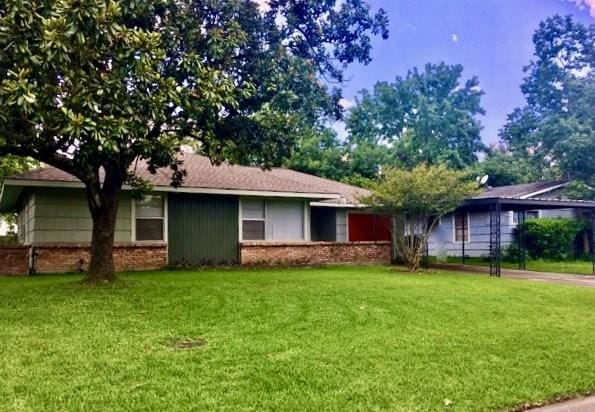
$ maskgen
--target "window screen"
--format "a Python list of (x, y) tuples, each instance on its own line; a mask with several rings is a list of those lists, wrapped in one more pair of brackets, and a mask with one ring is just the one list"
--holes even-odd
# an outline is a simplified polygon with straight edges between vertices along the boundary
[(147, 196), (142, 200), (135, 202), (136, 226), (136, 240), (139, 241), (164, 240), (164, 210), (163, 197), (161, 196), (151, 195), (153, 196)]
[(242, 199), (241, 205), (242, 225), (242, 240), (277, 240), (281, 241), (286, 240), (304, 240), (304, 202), (300, 201), (272, 199), (268, 200), (254, 199)]
[(265, 221), (263, 220), (260, 221), (256, 220), (244, 220), (242, 228), (242, 238), (245, 240), (265, 240)]
[(246, 199), (242, 201), (242, 238), (245, 240), (265, 240), (265, 230), (266, 226), (265, 219), (265, 204), (264, 200), (258, 200)]

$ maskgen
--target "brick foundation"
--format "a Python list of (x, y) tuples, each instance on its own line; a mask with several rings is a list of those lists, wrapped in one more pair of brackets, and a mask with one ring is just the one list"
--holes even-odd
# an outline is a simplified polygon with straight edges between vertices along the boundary
[[(89, 245), (55, 244), (37, 245), (33, 247), (35, 259), (35, 273), (59, 273), (78, 272), (87, 270), (90, 257), (90, 249)], [(167, 248), (165, 243), (145, 244), (123, 244), (114, 246), (114, 262), (116, 271), (150, 270), (161, 269), (167, 265)], [(6, 247), (0, 248), (0, 275), (25, 275), (29, 273), (29, 246), (21, 246), (19, 247)]]
[(25, 246), (7, 246), (3, 247), (0, 247), (0, 275), (24, 275), (28, 274), (28, 265), (29, 247)]
[(254, 242), (243, 242), (241, 246), (241, 263), (248, 265), (310, 265), (336, 263), (390, 263), (390, 242), (312, 242), (304, 243), (276, 242), (272, 243)]

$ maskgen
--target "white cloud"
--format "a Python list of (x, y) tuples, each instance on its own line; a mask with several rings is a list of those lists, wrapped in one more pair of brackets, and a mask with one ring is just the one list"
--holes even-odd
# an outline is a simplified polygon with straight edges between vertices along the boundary
[(338, 102), (338, 103), (343, 109), (347, 110), (352, 108), (355, 106), (355, 102), (351, 100), (345, 98), (341, 98)]
[(457, 34), (455, 33), (454, 32), (451, 36), (452, 42), (457, 43), (459, 40), (459, 38)]
[(586, 8), (590, 10), (590, 15), (595, 18), (595, 0), (566, 0), (572, 2), (576, 4), (581, 10)]

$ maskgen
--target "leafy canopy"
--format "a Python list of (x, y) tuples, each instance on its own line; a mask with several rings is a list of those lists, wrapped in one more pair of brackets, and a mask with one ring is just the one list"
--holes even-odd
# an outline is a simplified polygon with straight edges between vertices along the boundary
[(533, 166), (526, 158), (517, 154), (512, 154), (499, 148), (495, 148), (488, 151), (487, 155), (482, 161), (472, 165), (469, 169), (470, 173), (475, 177), (485, 175), (489, 176), (488, 184), (493, 187), (511, 185), (530, 182), (535, 180), (536, 178)]
[(385, 170), (381, 179), (372, 185), (373, 194), (361, 200), (376, 210), (394, 215), (402, 215), (413, 218), (422, 217), (432, 217), (436, 220), (445, 214), (451, 212), (461, 205), (464, 200), (474, 195), (477, 191), (477, 184), (464, 172), (451, 169), (444, 165), (429, 166), (422, 163), (411, 170), (391, 168)]
[(375, 210), (392, 216), (392, 223), (391, 234), (395, 251), (411, 272), (417, 271), (430, 234), (440, 218), (444, 214), (454, 211), (463, 201), (476, 193), (477, 185), (474, 181), (469, 179), (466, 172), (450, 169), (443, 165), (429, 166), (422, 163), (411, 170), (389, 168), (384, 173), (382, 179), (372, 184), (371, 188), (373, 192), (370, 196), (364, 197), (361, 201)]
[[(318, 78), (319, 73), (336, 80), (342, 80), (342, 68), (355, 61), (367, 63), (370, 59), (370, 35), (387, 35), (384, 11), (371, 16), (370, 8), (360, 0), (349, 0), (336, 7), (333, 0), (271, 0), (264, 12), (252, 1), (173, 0), (139, 1), (7, 0), (0, 7), (0, 152), (33, 157), (69, 172), (86, 182), (93, 180), (101, 167), (125, 180), (130, 163), (138, 157), (147, 160), (152, 170), (169, 165), (178, 170), (175, 155), (183, 137), (200, 142), (200, 150), (217, 161), (228, 160), (268, 165), (291, 147), (292, 133), (326, 115), (337, 114), (338, 92), (331, 93)], [(180, 183), (183, 174), (174, 173), (174, 182)]]
[(501, 131), (501, 138), (514, 153), (530, 160), (540, 177), (551, 178), (567, 177), (579, 179), (586, 183), (594, 184), (595, 167), (595, 95), (595, 24), (588, 27), (574, 20), (569, 16), (563, 17), (556, 15), (541, 22), (533, 37), (535, 49), (535, 59), (524, 69), (527, 74), (521, 87), (527, 102), (526, 106), (514, 110), (508, 117), (507, 123)]
[(363, 90), (360, 94), (356, 107), (352, 109), (347, 119), (347, 125), (350, 143), (355, 146), (380, 145), (387, 145), (386, 151), (390, 153), (394, 165), (410, 168), (421, 163), (437, 164), (444, 163), (450, 167), (460, 169), (477, 161), (477, 153), (485, 149), (480, 139), (481, 125), (477, 117), (485, 113), (479, 102), (483, 94), (476, 76), (461, 83), (463, 67), (458, 65), (428, 64), (421, 71), (415, 68), (409, 72), (405, 78), (397, 77), (394, 83), (380, 82), (375, 85), (373, 91)]

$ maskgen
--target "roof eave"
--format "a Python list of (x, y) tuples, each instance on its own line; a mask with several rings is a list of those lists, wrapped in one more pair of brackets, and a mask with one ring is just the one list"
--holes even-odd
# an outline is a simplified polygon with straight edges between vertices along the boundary
[(22, 187), (6, 185), (4, 182), (0, 190), (0, 213), (7, 213), (16, 211), (17, 203), (20, 196), (23, 190)]
[(521, 199), (526, 199), (553, 191), (566, 186), (571, 182), (563, 182), (563, 183), (552, 186), (527, 194), (518, 197)]
[[(152, 191), (156, 192), (179, 193), (211, 194), (216, 195), (230, 195), (243, 196), (264, 197), (297, 198), (310, 199), (331, 200), (340, 198), (340, 194), (330, 193), (298, 192), (264, 191), (237, 189), (223, 189), (211, 188), (189, 187), (182, 186), (178, 188), (170, 186), (153, 186)], [(83, 189), (85, 184), (78, 182), (54, 181), (36, 180), (13, 179), (5, 179), (4, 186), (17, 187), (39, 187), (60, 188)], [(132, 186), (124, 185), (122, 190), (132, 190)]]

